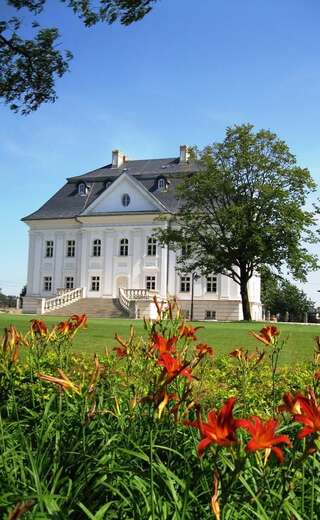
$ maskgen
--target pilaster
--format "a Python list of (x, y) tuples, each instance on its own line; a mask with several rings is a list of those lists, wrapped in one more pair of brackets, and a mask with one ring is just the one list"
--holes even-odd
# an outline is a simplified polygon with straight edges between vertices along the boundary
[(103, 232), (104, 262), (104, 266), (103, 270), (104, 274), (103, 279), (103, 295), (105, 296), (112, 297), (113, 293), (113, 267), (114, 245), (114, 230), (108, 229)]
[(63, 283), (64, 258), (64, 247), (65, 233), (61, 231), (55, 232), (55, 238), (54, 243), (55, 241), (54, 252), (54, 265), (53, 288), (53, 292), (56, 292), (58, 288), (62, 288), (64, 284)]

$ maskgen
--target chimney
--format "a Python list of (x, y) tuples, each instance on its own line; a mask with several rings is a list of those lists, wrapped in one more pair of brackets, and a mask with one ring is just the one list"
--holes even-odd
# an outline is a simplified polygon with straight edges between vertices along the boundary
[(112, 153), (112, 168), (120, 168), (126, 159), (126, 156), (119, 150), (113, 150)]
[(189, 156), (188, 148), (187, 145), (180, 145), (180, 163), (184, 163), (188, 162)]

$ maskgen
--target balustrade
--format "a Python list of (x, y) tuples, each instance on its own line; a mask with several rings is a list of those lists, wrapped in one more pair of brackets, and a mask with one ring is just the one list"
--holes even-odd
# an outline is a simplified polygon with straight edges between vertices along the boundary
[(65, 306), (82, 298), (84, 293), (83, 288), (77, 288), (70, 290), (63, 290), (59, 289), (59, 293), (56, 297), (49, 298), (44, 301), (44, 306), (43, 311), (45, 312), (60, 308)]

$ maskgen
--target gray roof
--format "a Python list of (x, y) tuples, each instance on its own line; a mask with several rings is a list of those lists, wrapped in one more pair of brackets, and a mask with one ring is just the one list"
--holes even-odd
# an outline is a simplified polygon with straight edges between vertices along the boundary
[[(167, 211), (173, 213), (179, 209), (179, 203), (176, 192), (176, 187), (186, 175), (194, 173), (199, 170), (199, 163), (193, 162), (180, 163), (179, 158), (169, 158), (167, 159), (133, 160), (128, 160), (123, 163), (120, 168), (115, 168), (110, 164), (89, 172), (85, 174), (68, 178), (66, 184), (52, 197), (42, 206), (38, 210), (22, 219), (24, 221), (32, 220), (53, 219), (73, 218), (79, 216), (107, 189), (106, 184), (107, 181), (113, 182), (125, 171), (127, 175), (132, 176), (160, 201)], [(86, 196), (82, 196), (78, 194), (78, 186), (80, 182), (85, 182), (90, 189)], [(164, 177), (168, 182), (166, 191), (159, 191), (157, 185), (158, 177)]]

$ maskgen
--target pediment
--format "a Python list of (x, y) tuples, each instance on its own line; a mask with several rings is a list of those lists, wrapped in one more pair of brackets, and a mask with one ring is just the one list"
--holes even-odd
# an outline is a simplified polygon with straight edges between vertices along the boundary
[(95, 201), (90, 204), (86, 210), (82, 212), (82, 215), (93, 215), (109, 213), (145, 212), (146, 211), (162, 212), (166, 209), (161, 202), (156, 199), (148, 190), (135, 179), (128, 176), (127, 174), (123, 173), (113, 184), (106, 188), (100, 196)]

